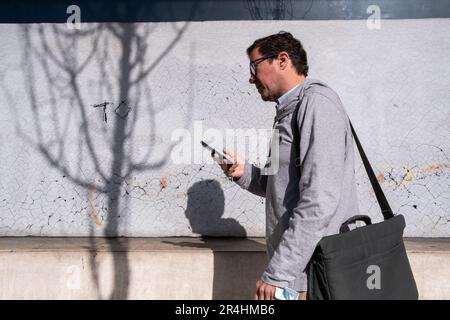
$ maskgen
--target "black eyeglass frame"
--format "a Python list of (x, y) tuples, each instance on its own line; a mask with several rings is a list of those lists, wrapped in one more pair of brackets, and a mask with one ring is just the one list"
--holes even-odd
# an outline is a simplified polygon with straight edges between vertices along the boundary
[(250, 61), (249, 65), (250, 73), (251, 76), (254, 77), (256, 76), (256, 69), (257, 65), (267, 59), (271, 59), (279, 56), (278, 55), (278, 54), (275, 55), (265, 56), (257, 59), (253, 61)]

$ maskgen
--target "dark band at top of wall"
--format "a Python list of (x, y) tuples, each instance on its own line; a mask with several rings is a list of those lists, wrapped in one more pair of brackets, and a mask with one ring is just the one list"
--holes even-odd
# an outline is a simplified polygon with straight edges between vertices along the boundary
[(450, 18), (450, 0), (215, 0), (156, 0), (152, 1), (140, 0), (62, 0), (58, 1), (54, 0), (1, 0), (0, 5), (0, 23), (34, 23), (47, 22), (64, 23), (74, 11), (67, 10), (70, 5), (77, 5), (80, 9), (80, 22), (156, 22), (189, 21), (251, 20), (351, 20), (366, 19), (379, 11), (380, 19), (410, 19), (433, 18)]

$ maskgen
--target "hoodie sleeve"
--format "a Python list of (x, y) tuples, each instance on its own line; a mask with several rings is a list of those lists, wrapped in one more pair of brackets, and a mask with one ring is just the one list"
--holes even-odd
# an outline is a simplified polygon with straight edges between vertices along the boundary
[[(319, 93), (310, 93), (306, 98), (305, 108), (300, 109), (298, 117), (300, 140), (300, 146), (301, 176), (299, 180), (299, 199), (289, 221), (289, 226), (283, 234), (279, 246), (275, 251), (261, 279), (265, 282), (274, 286), (285, 287), (295, 279), (299, 270), (304, 271), (314, 251), (317, 244), (324, 235), (332, 217), (336, 212), (341, 195), (346, 147), (346, 118), (340, 109), (340, 102), (331, 100), (326, 96)], [(306, 288), (306, 283), (301, 285)]]
[(254, 194), (262, 197), (266, 197), (267, 175), (261, 174), (261, 169), (252, 164), (248, 162), (245, 162), (244, 173), (236, 182), (240, 187)]

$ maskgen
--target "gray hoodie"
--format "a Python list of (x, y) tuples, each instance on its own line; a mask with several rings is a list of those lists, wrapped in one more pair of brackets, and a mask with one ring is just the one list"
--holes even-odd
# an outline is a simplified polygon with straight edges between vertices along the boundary
[[(264, 282), (279, 287), (289, 287), (298, 291), (307, 291), (307, 265), (319, 240), (325, 236), (339, 233), (340, 225), (351, 216), (358, 214), (358, 207), (355, 178), (354, 161), (354, 143), (348, 117), (337, 94), (323, 82), (307, 78), (304, 82), (288, 93), (277, 107), (274, 127), (279, 133), (279, 168), (275, 175), (263, 175), (261, 169), (247, 162), (245, 164), (244, 175), (235, 182), (245, 189), (255, 194), (266, 198), (266, 235), (269, 263), (261, 278)], [(296, 151), (293, 142), (293, 112), (300, 102), (297, 120), (299, 136), (299, 167), (295, 166)]]

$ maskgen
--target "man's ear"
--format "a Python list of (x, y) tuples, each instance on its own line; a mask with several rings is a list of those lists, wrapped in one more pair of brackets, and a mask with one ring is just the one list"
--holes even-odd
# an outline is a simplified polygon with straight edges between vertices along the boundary
[(280, 68), (281, 70), (285, 70), (287, 68), (289, 60), (289, 54), (287, 52), (283, 51), (279, 53), (278, 57)]

